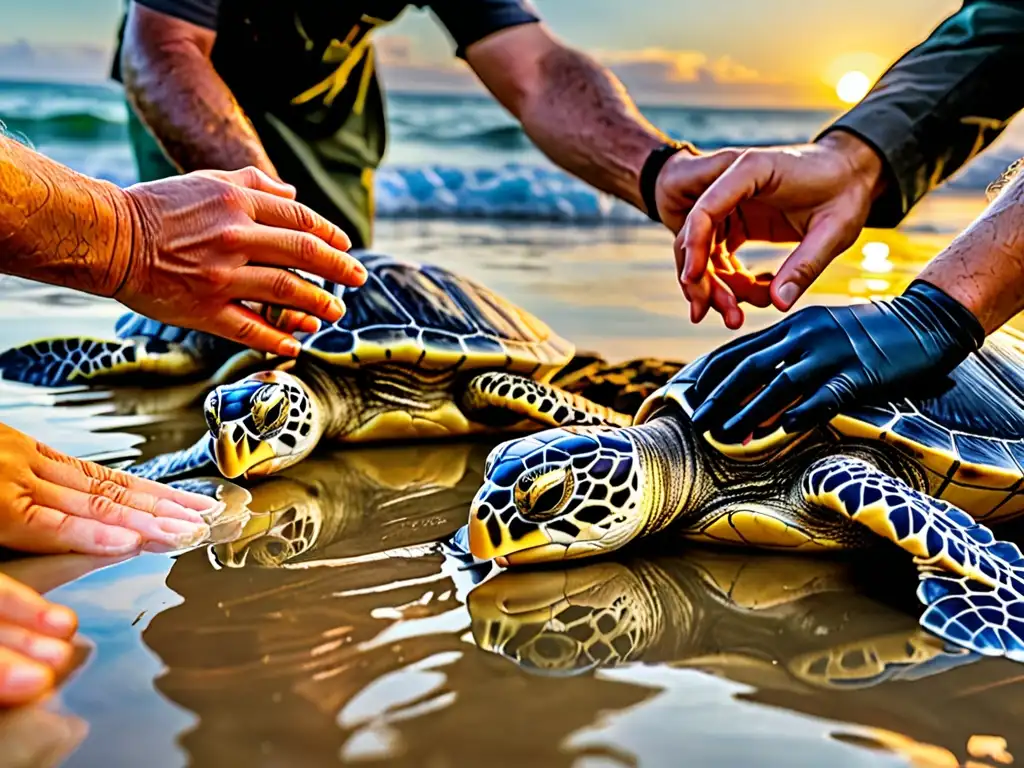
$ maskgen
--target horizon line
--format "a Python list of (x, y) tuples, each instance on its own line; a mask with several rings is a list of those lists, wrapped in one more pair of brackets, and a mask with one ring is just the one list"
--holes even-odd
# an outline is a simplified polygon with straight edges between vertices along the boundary
[[(689, 109), (705, 111), (740, 112), (773, 112), (828, 113), (835, 114), (843, 110), (831, 106), (793, 105), (763, 106), (721, 105), (700, 103), (673, 102), (652, 100), (648, 101), (635, 97), (634, 102), (639, 109)], [(56, 79), (50, 76), (34, 77), (27, 75), (12, 76), (0, 74), (0, 85), (14, 85), (31, 86), (36, 85), (86, 87), (116, 91), (121, 89), (121, 85), (109, 77), (103, 78), (88, 76), (79, 79)], [(471, 91), (406, 89), (394, 86), (387, 86), (382, 89), (385, 96), (436, 98), (457, 98), (498, 103), (489, 94)]]

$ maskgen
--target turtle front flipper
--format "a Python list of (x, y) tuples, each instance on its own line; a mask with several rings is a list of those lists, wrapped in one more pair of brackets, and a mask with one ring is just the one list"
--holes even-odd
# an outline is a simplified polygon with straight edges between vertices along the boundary
[[(470, 413), (480, 413), (492, 409), (498, 411), (511, 412), (544, 427), (559, 427), (572, 425), (589, 426), (628, 426), (633, 422), (630, 417), (579, 396), (523, 376), (501, 371), (493, 371), (477, 375), (467, 383), (462, 406)], [(483, 423), (489, 423), (489, 419), (483, 418)]]
[(159, 381), (206, 376), (245, 348), (237, 343), (208, 334), (160, 322), (129, 311), (118, 319), (113, 338), (97, 339), (86, 337), (72, 337), (38, 340), (8, 350), (0, 354), (0, 371), (4, 379), (41, 386), (61, 386), (91, 382), (98, 379), (145, 377)]
[(148, 479), (161, 481), (186, 476), (201, 470), (216, 469), (213, 446), (213, 438), (208, 434), (201, 437), (192, 447), (169, 453), (160, 455), (141, 463), (130, 466), (125, 470), (131, 474)]
[[(641, 358), (613, 364), (608, 363), (599, 358), (587, 364), (564, 369), (552, 380), (552, 384), (560, 389), (587, 399), (633, 417), (647, 398), (664, 386), (685, 366), (684, 362), (654, 358)], [(579, 359), (579, 353), (573, 363)]]
[(4, 379), (38, 386), (55, 387), (89, 382), (99, 378), (143, 373), (164, 376), (182, 377), (200, 373), (204, 367), (203, 362), (190, 349), (177, 345), (169, 345), (158, 340), (124, 339), (105, 340), (80, 337), (41, 340), (9, 349), (0, 354), (0, 368)]
[(987, 656), (1003, 656), (1016, 661), (1024, 661), (1024, 557), (1015, 544), (996, 540), (990, 530), (959, 509), (916, 490), (860, 459), (835, 455), (815, 462), (806, 472), (802, 481), (802, 493), (809, 503), (825, 507), (863, 525), (914, 555), (921, 577), (917, 595), (927, 607), (920, 620), (922, 626), (947, 641)]

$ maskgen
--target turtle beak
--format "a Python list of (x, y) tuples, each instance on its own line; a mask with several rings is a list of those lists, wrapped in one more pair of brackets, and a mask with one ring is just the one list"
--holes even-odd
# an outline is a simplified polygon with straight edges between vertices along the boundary
[(244, 475), (257, 466), (268, 460), (275, 458), (275, 452), (268, 442), (252, 438), (239, 424), (223, 424), (220, 428), (215, 447), (215, 455), (218, 468), (226, 478), (231, 479)]
[(471, 511), (468, 529), (469, 548), (474, 557), (481, 560), (494, 559), (498, 565), (503, 566), (562, 560), (567, 547), (552, 543), (550, 537), (539, 526), (533, 528), (518, 538), (513, 539), (506, 526), (498, 520), (495, 512), (491, 511), (487, 521), (482, 521), (476, 509)]

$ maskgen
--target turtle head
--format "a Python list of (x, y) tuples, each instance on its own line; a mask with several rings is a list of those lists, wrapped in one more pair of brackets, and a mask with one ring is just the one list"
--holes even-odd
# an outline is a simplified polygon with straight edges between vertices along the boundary
[(296, 464), (311, 453), (323, 433), (324, 417), (318, 401), (297, 377), (282, 371), (268, 371), (255, 374), (235, 383), (218, 387), (208, 395), (204, 407), (207, 423), (215, 442), (215, 458), (219, 469), (226, 478), (266, 476)]
[(498, 445), (486, 462), (484, 482), (473, 501), (469, 521), (469, 546), (475, 558), (494, 559), (502, 566), (565, 560), (596, 555), (619, 548), (643, 531), (648, 514), (643, 495), (643, 469), (638, 448), (627, 429), (573, 427), (550, 430)]

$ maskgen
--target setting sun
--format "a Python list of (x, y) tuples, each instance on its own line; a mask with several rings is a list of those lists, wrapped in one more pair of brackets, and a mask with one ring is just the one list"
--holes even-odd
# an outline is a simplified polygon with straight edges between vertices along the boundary
[(839, 80), (836, 86), (836, 92), (839, 99), (844, 102), (849, 104), (853, 104), (860, 101), (868, 92), (871, 86), (871, 81), (867, 75), (860, 71), (851, 71), (844, 74)]

